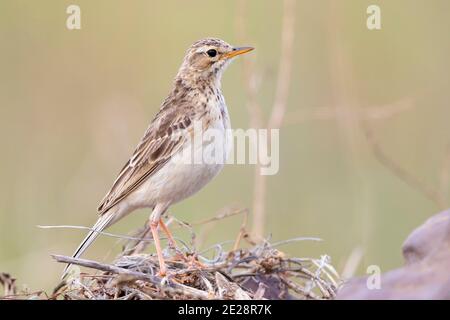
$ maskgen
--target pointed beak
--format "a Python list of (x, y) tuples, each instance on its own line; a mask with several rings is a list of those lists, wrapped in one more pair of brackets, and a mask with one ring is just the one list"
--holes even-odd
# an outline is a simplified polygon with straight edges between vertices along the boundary
[(233, 48), (232, 51), (231, 51), (224, 55), (225, 58), (228, 59), (232, 58), (238, 55), (244, 54), (253, 50), (255, 49), (252, 47), (236, 47), (238, 48)]

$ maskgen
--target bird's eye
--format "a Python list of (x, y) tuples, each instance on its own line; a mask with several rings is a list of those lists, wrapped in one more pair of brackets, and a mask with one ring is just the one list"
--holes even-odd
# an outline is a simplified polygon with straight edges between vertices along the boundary
[(208, 56), (211, 57), (215, 57), (217, 55), (217, 51), (214, 49), (209, 49), (207, 52)]

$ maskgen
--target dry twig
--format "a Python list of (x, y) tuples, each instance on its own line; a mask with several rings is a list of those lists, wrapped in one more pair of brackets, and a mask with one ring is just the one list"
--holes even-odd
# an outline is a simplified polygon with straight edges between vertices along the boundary
[[(247, 107), (250, 119), (250, 126), (253, 128), (261, 128), (265, 126), (268, 129), (278, 129), (282, 126), (287, 107), (287, 101), (289, 94), (293, 61), (293, 53), (295, 30), (295, 0), (285, 0), (283, 3), (283, 17), (281, 35), (281, 51), (275, 96), (269, 119), (266, 126), (263, 123), (262, 108), (257, 99), (258, 85), (261, 82), (250, 61), (244, 61), (244, 75), (246, 92), (248, 97)], [(258, 239), (262, 239), (264, 234), (266, 203), (267, 177), (261, 174), (261, 166), (259, 163), (255, 166), (254, 175), (254, 185), (252, 231), (252, 235)], [(238, 6), (237, 23), (237, 32), (241, 41), (245, 41), (245, 11), (246, 7), (244, 1), (240, 1)], [(271, 141), (269, 137), (269, 146)]]
[(210, 261), (199, 253), (185, 252), (183, 258), (178, 255), (166, 257), (169, 275), (163, 279), (157, 275), (159, 270), (157, 259), (153, 254), (138, 254), (119, 257), (112, 265), (89, 260), (56, 255), (51, 256), (57, 261), (85, 267), (101, 271), (101, 275), (94, 276), (75, 272), (69, 276), (64, 285), (60, 286), (52, 298), (77, 299), (140, 299), (276, 299), (294, 298), (307, 299), (330, 299), (334, 297), (340, 280), (326, 255), (319, 259), (303, 258), (289, 258), (266, 240), (248, 248), (234, 250), (227, 252), (221, 248), (219, 257), (212, 262), (200, 263), (198, 257), (203, 261)]

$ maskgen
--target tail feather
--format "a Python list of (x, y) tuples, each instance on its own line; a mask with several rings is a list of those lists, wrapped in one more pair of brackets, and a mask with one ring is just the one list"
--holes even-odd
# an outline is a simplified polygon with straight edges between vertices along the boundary
[[(84, 239), (74, 253), (72, 257), (77, 258), (81, 256), (100, 234), (100, 233), (112, 223), (113, 217), (116, 216), (112, 213), (107, 213), (101, 216), (94, 225), (91, 230)], [(62, 277), (63, 280), (67, 275), (71, 264), (67, 264), (65, 268)]]

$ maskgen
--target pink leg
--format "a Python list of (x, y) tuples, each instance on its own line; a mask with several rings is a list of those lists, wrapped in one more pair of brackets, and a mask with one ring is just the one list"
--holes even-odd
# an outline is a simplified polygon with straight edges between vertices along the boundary
[(157, 254), (158, 260), (160, 267), (159, 275), (161, 276), (165, 276), (167, 272), (167, 271), (164, 259), (162, 253), (161, 244), (160, 246), (160, 241), (157, 228), (158, 228), (158, 222), (154, 223), (156, 222), (150, 221), (150, 226), (155, 245)]
[(173, 237), (173, 236), (168, 228), (165, 223), (164, 224), (162, 217), (159, 221), (159, 224), (163, 232), (167, 235), (170, 247), (172, 248), (176, 248), (176, 243)]

